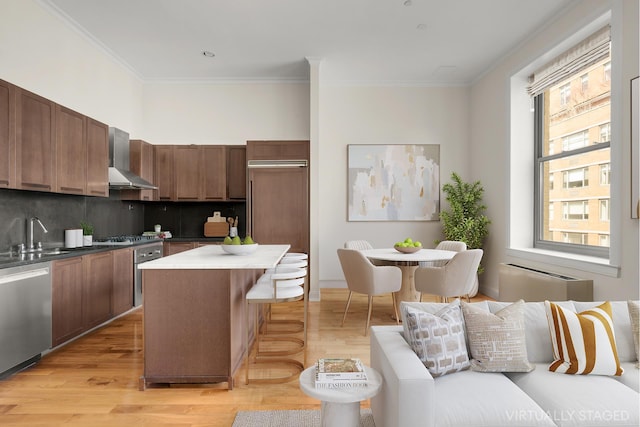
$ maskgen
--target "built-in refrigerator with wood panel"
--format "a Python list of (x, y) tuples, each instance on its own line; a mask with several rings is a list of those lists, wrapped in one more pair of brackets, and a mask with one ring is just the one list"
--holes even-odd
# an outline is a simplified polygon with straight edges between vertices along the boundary
[(310, 238), (309, 203), (309, 141), (247, 141), (247, 234), (251, 235), (253, 240), (261, 244), (291, 244), (291, 251), (309, 253)]

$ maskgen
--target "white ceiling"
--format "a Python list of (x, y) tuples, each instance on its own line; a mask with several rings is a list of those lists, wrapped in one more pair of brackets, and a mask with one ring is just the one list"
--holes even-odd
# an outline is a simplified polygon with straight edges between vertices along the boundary
[[(88, 36), (145, 81), (306, 81), (309, 77), (307, 58), (321, 59), (322, 80), (327, 82), (371, 84), (444, 85), (470, 84), (500, 58), (511, 51), (574, 0), (196, 0), (41, 0), (42, 4), (56, 12)], [(203, 50), (215, 53), (213, 58), (204, 57)]]

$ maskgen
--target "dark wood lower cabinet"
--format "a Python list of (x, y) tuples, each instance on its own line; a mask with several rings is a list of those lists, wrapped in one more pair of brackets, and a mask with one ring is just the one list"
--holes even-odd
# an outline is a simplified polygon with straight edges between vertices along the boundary
[(144, 372), (139, 388), (144, 389), (149, 383), (208, 383), (227, 382), (229, 390), (233, 388), (233, 375), (242, 364), (245, 350), (245, 332), (253, 333), (253, 318), (246, 322), (245, 307), (245, 296), (262, 270), (143, 270), (144, 301)]
[(131, 248), (101, 252), (59, 260), (52, 261), (52, 346), (55, 347), (95, 327), (132, 308), (133, 304), (133, 253)]
[(113, 250), (113, 287), (112, 310), (113, 316), (117, 316), (129, 310), (133, 307), (133, 291), (134, 281), (133, 258), (133, 248)]
[(84, 331), (84, 324), (82, 312), (83, 290), (83, 268), (82, 257), (76, 257), (52, 262), (52, 346), (55, 347), (76, 336)]
[(108, 320), (112, 317), (112, 305), (113, 273), (113, 256), (111, 251), (107, 251), (82, 257), (85, 280), (84, 288), (85, 294), (85, 298), (83, 301), (83, 308), (85, 316), (85, 327), (89, 329), (102, 323)]

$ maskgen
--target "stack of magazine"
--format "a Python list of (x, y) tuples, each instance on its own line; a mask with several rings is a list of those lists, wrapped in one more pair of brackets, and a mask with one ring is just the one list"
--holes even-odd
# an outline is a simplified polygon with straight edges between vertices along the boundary
[(364, 367), (360, 359), (354, 358), (323, 358), (316, 361), (316, 369), (315, 388), (342, 388), (363, 387), (367, 387), (367, 379)]

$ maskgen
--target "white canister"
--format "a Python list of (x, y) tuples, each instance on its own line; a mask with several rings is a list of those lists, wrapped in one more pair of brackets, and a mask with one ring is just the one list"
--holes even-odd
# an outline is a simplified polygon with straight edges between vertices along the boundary
[(76, 247), (83, 247), (84, 244), (83, 239), (83, 230), (81, 229), (75, 229), (76, 241)]
[(65, 229), (65, 248), (75, 248), (77, 240), (76, 237), (75, 229)]
[(92, 246), (92, 240), (93, 236), (91, 235), (83, 235), (83, 246)]

